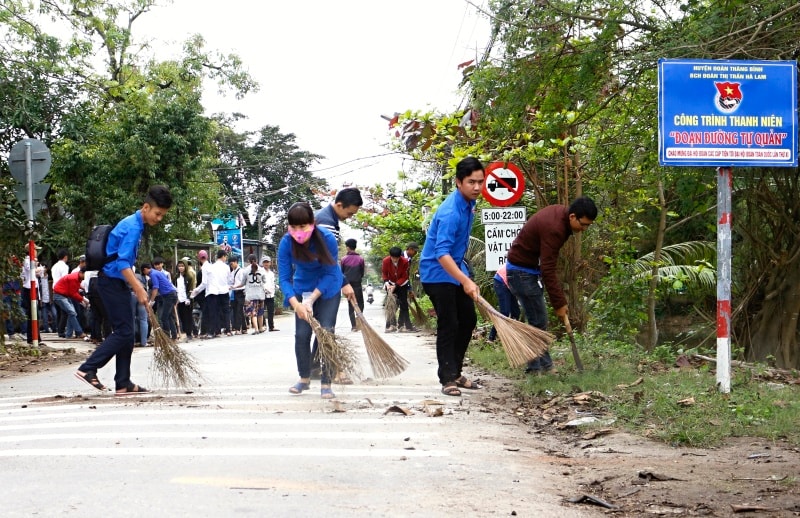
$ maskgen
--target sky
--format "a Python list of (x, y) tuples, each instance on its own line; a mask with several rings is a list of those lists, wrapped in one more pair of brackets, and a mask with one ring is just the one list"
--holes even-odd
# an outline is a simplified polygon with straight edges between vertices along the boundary
[(158, 56), (169, 58), (189, 35), (199, 33), (206, 40), (206, 48), (239, 55), (252, 76), (260, 83), (260, 91), (237, 101), (233, 95), (220, 97), (214, 88), (207, 88), (202, 101), (208, 112), (241, 112), (249, 117), (237, 130), (256, 130), (265, 125), (279, 126), (282, 133), (294, 133), (300, 149), (327, 157), (313, 168), (315, 175), (326, 179), (334, 190), (351, 183), (362, 186), (398, 181), (398, 169), (408, 170), (409, 162), (395, 155), (379, 157), (390, 152), (388, 124), (381, 116), (410, 109), (448, 111), (460, 106), (463, 96), (456, 91), (462, 75), (456, 66), (481, 54), (488, 40), (489, 22), (474, 6), (486, 4), (486, 0), (345, 0), (337, 2), (326, 0), (216, 0), (175, 0), (172, 4), (155, 8), (134, 22), (134, 35), (157, 41)]

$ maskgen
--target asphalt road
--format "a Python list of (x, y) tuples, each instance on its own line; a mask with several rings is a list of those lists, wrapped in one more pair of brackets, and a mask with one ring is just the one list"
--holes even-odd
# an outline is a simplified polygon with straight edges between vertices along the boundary
[[(318, 380), (303, 395), (290, 395), (287, 390), (297, 379), (293, 348), (294, 315), (290, 312), (275, 319), (279, 332), (192, 342), (184, 346), (197, 360), (205, 378), (201, 385), (187, 390), (167, 390), (148, 385), (152, 348), (134, 350), (133, 381), (148, 386), (154, 393), (134, 398), (115, 398), (112, 392), (100, 393), (72, 377), (77, 365), (0, 382), (0, 484), (5, 490), (1, 516), (170, 516), (444, 516), (600, 516), (599, 511), (563, 506), (558, 473), (528, 438), (527, 431), (508, 413), (487, 412), (482, 400), (492, 397), (492, 387), (456, 398), (441, 395), (436, 378), (435, 337), (425, 333), (385, 335), (388, 342), (411, 363), (407, 371), (389, 380), (373, 380), (366, 355), (362, 353), (363, 379), (350, 386), (334, 385), (337, 400), (321, 400)], [(360, 334), (352, 333), (343, 300), (336, 333), (352, 340), (363, 351)], [(381, 307), (378, 300), (364, 312), (375, 329), (384, 329)], [(113, 361), (97, 374), (104, 383), (113, 387)], [(407, 409), (410, 415), (388, 411), (392, 406)]]

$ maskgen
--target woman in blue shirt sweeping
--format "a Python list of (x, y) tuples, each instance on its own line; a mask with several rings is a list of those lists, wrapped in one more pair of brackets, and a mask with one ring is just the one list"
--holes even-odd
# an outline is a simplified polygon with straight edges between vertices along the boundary
[[(342, 274), (338, 262), (338, 245), (335, 236), (326, 229), (315, 226), (314, 214), (310, 205), (304, 201), (292, 205), (287, 213), (288, 231), (281, 240), (278, 249), (279, 283), (285, 296), (284, 305), (292, 307), (295, 312), (295, 353), (300, 380), (289, 389), (290, 393), (299, 394), (310, 388), (312, 330), (308, 320), (313, 315), (325, 329), (334, 331), (341, 296)], [(322, 365), (321, 382), (321, 398), (330, 399), (336, 397), (331, 389), (331, 374), (329, 365)]]

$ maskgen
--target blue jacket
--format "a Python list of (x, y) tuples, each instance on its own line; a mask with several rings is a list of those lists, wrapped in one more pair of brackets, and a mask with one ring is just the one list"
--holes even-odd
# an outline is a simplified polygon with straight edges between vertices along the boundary
[[(289, 306), (289, 299), (295, 295), (299, 300), (304, 292), (310, 292), (317, 288), (322, 292), (322, 298), (326, 299), (340, 295), (343, 277), (338, 261), (338, 243), (333, 234), (323, 227), (316, 226), (322, 234), (329, 252), (334, 261), (332, 265), (323, 265), (317, 260), (306, 262), (299, 261), (292, 256), (292, 239), (287, 232), (279, 243), (278, 256), (279, 283), (284, 295), (284, 305)], [(311, 252), (316, 252), (315, 245), (311, 242), (310, 246)]]

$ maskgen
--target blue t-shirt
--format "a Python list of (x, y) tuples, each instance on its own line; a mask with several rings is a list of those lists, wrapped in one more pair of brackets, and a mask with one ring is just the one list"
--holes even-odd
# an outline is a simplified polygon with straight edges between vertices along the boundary
[(136, 261), (139, 245), (144, 229), (144, 223), (140, 210), (120, 221), (113, 229), (109, 235), (106, 247), (106, 254), (110, 256), (115, 253), (118, 254), (116, 259), (106, 264), (102, 270), (107, 276), (119, 279), (125, 280), (121, 272), (126, 268), (132, 268)]
[(458, 281), (445, 271), (439, 262), (439, 258), (449, 254), (465, 275), (470, 275), (464, 260), (468, 246), (470, 234), (474, 218), (475, 201), (467, 201), (458, 189), (449, 195), (439, 207), (433, 217), (420, 258), (419, 267), (420, 278), (423, 283), (440, 283), (444, 282), (460, 285)]
[[(343, 276), (338, 263), (338, 243), (333, 234), (323, 227), (315, 227), (322, 233), (325, 243), (334, 262), (330, 265), (323, 265), (317, 260), (306, 262), (299, 261), (292, 256), (292, 239), (287, 232), (279, 242), (278, 255), (279, 283), (284, 295), (284, 305), (289, 306), (289, 299), (295, 295), (299, 300), (304, 292), (311, 292), (316, 288), (321, 291), (323, 300), (340, 295)], [(316, 252), (314, 242), (309, 244), (311, 252)]]
[(151, 271), (150, 276), (152, 285), (152, 289), (158, 289), (158, 295), (166, 295), (178, 291), (172, 283), (170, 277), (166, 272), (157, 270), (154, 267)]

